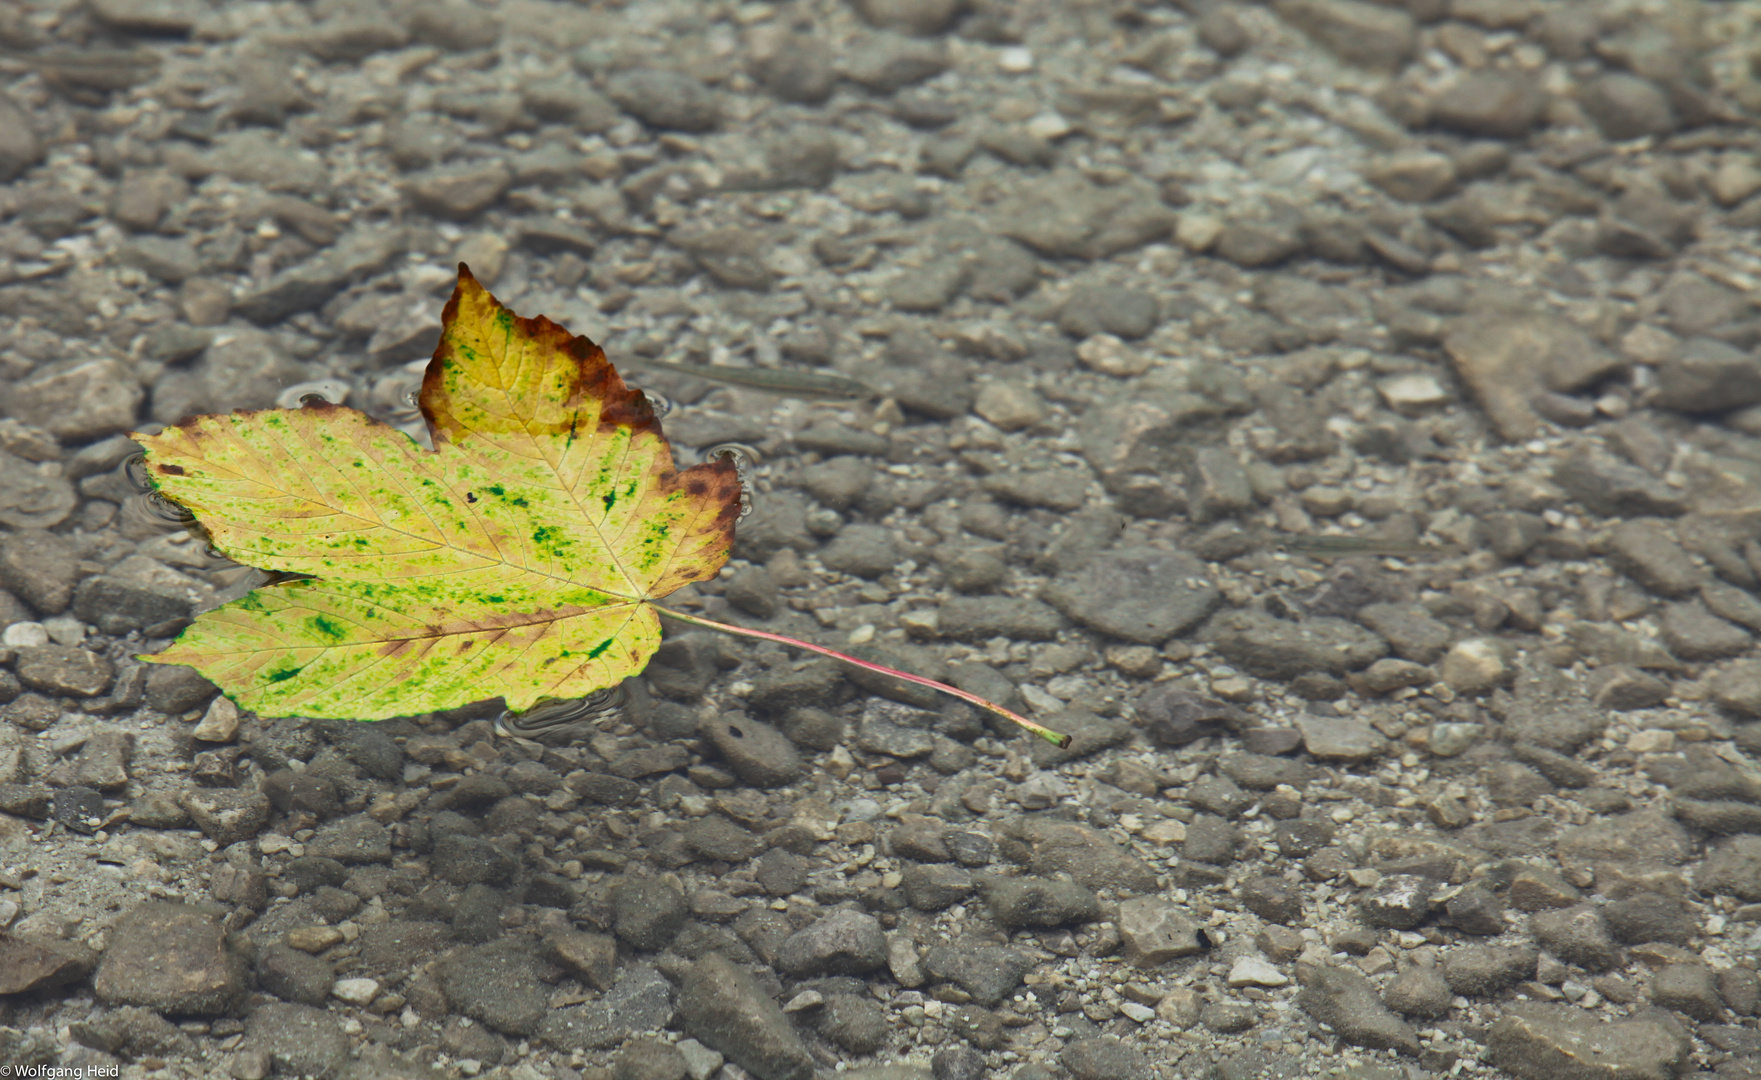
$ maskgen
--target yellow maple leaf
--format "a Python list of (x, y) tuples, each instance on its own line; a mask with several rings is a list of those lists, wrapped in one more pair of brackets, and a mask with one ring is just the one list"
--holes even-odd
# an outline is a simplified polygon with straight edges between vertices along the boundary
[(544, 318), (519, 318), (497, 301), (461, 264), (458, 284), (444, 311), (441, 340), (423, 381), (418, 403), (433, 436), (433, 451), (356, 410), (329, 404), (201, 416), (156, 435), (137, 435), (159, 492), (194, 512), (222, 553), (244, 564), (309, 577), (268, 586), (197, 617), (172, 646), (143, 660), (194, 666), (241, 705), (267, 716), (375, 719), (433, 711), (499, 696), (515, 711), (547, 698), (580, 697), (642, 671), (662, 637), (652, 601), (719, 572), (733, 539), (741, 492), (733, 461), (722, 458), (679, 472), (648, 400), (626, 386), (598, 346)]

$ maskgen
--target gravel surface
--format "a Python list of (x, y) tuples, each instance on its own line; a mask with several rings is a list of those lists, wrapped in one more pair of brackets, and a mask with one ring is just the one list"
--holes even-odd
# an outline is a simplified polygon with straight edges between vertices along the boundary
[[(1757, 0), (1185, 0), (805, 0), (798, 2), (0, 0), (0, 1066), (120, 1067), (121, 1077), (872, 1080), (1643, 1079), (1761, 1076), (1761, 655), (1760, 153)], [(853, 650), (983, 694), (1075, 736), (1061, 751), (924, 691), (773, 646), (675, 632), (628, 696), (556, 746), (496, 736), (497, 703), (370, 725), (243, 714), (191, 670), (139, 664), (199, 612), (251, 586), (128, 481), (129, 429), (323, 391), (398, 424), (461, 259), (511, 307), (585, 332), (671, 409), (665, 426), (683, 463), (728, 440), (756, 447), (754, 506), (723, 576), (673, 596), (683, 609)], [(838, 371), (878, 390), (857, 403), (793, 400), (654, 369), (642, 359)]]

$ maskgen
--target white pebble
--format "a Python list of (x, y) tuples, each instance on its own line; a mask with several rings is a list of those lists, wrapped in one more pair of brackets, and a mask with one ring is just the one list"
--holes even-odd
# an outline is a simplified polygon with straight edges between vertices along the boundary
[(1128, 377), (1143, 374), (1150, 366), (1149, 358), (1128, 347), (1117, 336), (1107, 333), (1098, 333), (1084, 340), (1076, 349), (1079, 360), (1093, 370), (1119, 377)]
[(47, 629), (40, 623), (31, 621), (9, 624), (0, 635), (0, 644), (14, 648), (33, 648), (47, 646), (50, 640)]
[(362, 977), (338, 980), (332, 987), (332, 994), (339, 999), (356, 1006), (363, 1006), (371, 1002), (378, 994), (380, 986), (376, 980)]
[(1154, 1010), (1137, 1002), (1127, 1001), (1120, 1004), (1118, 1008), (1123, 1015), (1140, 1024), (1146, 1023), (1155, 1018), (1156, 1014)]
[(1004, 72), (1014, 74), (1023, 74), (1032, 70), (1036, 61), (1030, 49), (1019, 46), (1011, 46), (999, 50), (997, 57), (997, 67)]
[(1268, 962), (1254, 957), (1241, 957), (1235, 961), (1227, 977), (1228, 984), (1232, 987), (1256, 986), (1265, 987), (1274, 987), (1286, 985), (1290, 979)]

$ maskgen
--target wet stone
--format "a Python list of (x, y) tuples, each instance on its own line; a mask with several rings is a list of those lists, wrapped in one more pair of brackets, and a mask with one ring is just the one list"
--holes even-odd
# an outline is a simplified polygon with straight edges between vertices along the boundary
[(1432, 664), (1443, 656), (1453, 635), (1448, 626), (1432, 617), (1422, 605), (1379, 603), (1365, 606), (1357, 612), (1357, 619), (1385, 638), (1397, 656), (1421, 664)]
[(1186, 801), (1200, 809), (1225, 819), (1234, 819), (1254, 803), (1254, 799), (1227, 777), (1210, 776), (1202, 778), (1187, 788)]
[(1534, 401), (1541, 390), (1567, 392), (1590, 384), (1617, 371), (1622, 362), (1576, 326), (1559, 316), (1530, 315), (1488, 319), (1465, 316), (1451, 325), (1443, 343), (1461, 377), (1474, 392), (1502, 437), (1515, 442), (1533, 436), (1542, 423)]
[(1012, 861), (1023, 863), (1035, 874), (1045, 878), (1067, 873), (1078, 883), (1090, 889), (1114, 889), (1129, 894), (1149, 893), (1156, 888), (1156, 873), (1143, 861), (1100, 831), (1072, 822), (1030, 818), (1011, 821), (1004, 827), (1008, 845), (1002, 848), (1003, 854)]
[(761, 840), (751, 832), (721, 816), (711, 816), (696, 820), (683, 831), (683, 838), (690, 848), (703, 858), (733, 863), (743, 862), (757, 854), (761, 846)]
[(775, 963), (780, 972), (795, 978), (806, 978), (824, 975), (860, 975), (885, 967), (887, 958), (885, 938), (878, 921), (871, 915), (854, 911), (840, 911), (826, 916), (788, 938), (780, 948)]
[(93, 788), (77, 785), (56, 790), (50, 806), (49, 817), (75, 833), (91, 836), (104, 823), (105, 813), (102, 794)]
[(1313, 970), (1296, 998), (1297, 1006), (1318, 1021), (1330, 1025), (1346, 1043), (1373, 1049), (1393, 1049), (1415, 1057), (1420, 1049), (1416, 1031), (1383, 1005), (1370, 981), (1356, 971), (1340, 967), (1324, 966)]
[(270, 944), (257, 952), (257, 985), (282, 1000), (322, 1006), (336, 980), (336, 974), (326, 960), (281, 944)]
[(863, 36), (841, 66), (846, 78), (877, 94), (889, 94), (928, 81), (946, 70), (951, 62), (944, 42), (915, 40), (893, 33), (883, 31)]
[(221, 788), (197, 788), (185, 793), (179, 803), (195, 825), (211, 840), (223, 847), (254, 837), (267, 825), (271, 809), (268, 799), (259, 791)]
[(1447, 1015), (1453, 1006), (1453, 991), (1443, 977), (1435, 969), (1414, 966), (1401, 973), (1383, 990), (1382, 997), (1385, 1004), (1395, 1011), (1408, 1016), (1424, 1019), (1438, 1019)]
[(1288, 926), (1300, 924), (1303, 914), (1302, 895), (1296, 888), (1282, 878), (1269, 875), (1256, 875), (1243, 880), (1240, 887), (1240, 894), (1243, 905), (1267, 922)]
[(1027, 876), (1015, 877), (981, 875), (974, 882), (985, 906), (997, 923), (1008, 928), (1057, 926), (1068, 923), (1087, 922), (1099, 917), (1098, 897), (1091, 891), (1075, 883)]
[(212, 906), (147, 901), (131, 909), (120, 918), (111, 931), (110, 943), (92, 981), (97, 999), (109, 1005), (138, 1005), (165, 1013), (210, 1016), (232, 1015), (243, 1006), (250, 984), (248, 961), (232, 944), (221, 921), (226, 911)]
[(1080, 286), (1072, 291), (1059, 312), (1059, 328), (1079, 341), (1099, 333), (1111, 334), (1123, 340), (1139, 340), (1152, 332), (1160, 319), (1155, 297), (1147, 292), (1116, 286)]
[(499, 201), (514, 180), (511, 172), (498, 161), (480, 164), (437, 167), (412, 176), (408, 185), (411, 202), (419, 209), (445, 219), (463, 221), (473, 218)]
[(1316, 671), (1339, 675), (1365, 667), (1386, 653), (1388, 647), (1381, 637), (1344, 619), (1316, 618), (1291, 623), (1250, 609), (1226, 612), (1212, 621), (1215, 649), (1226, 661), (1257, 677), (1287, 681)]
[(1684, 596), (1698, 589), (1704, 580), (1703, 573), (1663, 525), (1650, 521), (1630, 521), (1619, 524), (1611, 535), (1610, 562), (1648, 590), (1666, 597)]
[(1504, 138), (1518, 138), (1526, 134), (1541, 119), (1547, 98), (1534, 82), (1520, 73), (1504, 70), (1484, 70), (1466, 74), (1444, 89), (1431, 101), (1429, 115), (1432, 125), (1465, 134)]
[(1166, 900), (1150, 897), (1139, 897), (1120, 905), (1117, 923), (1127, 961), (1136, 966), (1146, 968), (1158, 967), (1172, 960), (1202, 952), (1206, 947), (1198, 935), (1199, 928), (1178, 905)]
[(665, 948), (679, 932), (688, 917), (688, 907), (683, 892), (662, 879), (633, 876), (622, 880), (613, 891), (614, 931), (617, 937), (633, 947), (647, 951), (656, 951)]
[(526, 1036), (535, 1033), (548, 1012), (549, 991), (543, 977), (553, 969), (529, 945), (513, 938), (470, 947), (448, 957), (438, 968), (440, 983), (453, 1008), (496, 1031), (513, 1036)]
[[(77, 358), (52, 363), (13, 385), (6, 408), (8, 415), (72, 443), (82, 443), (127, 430), (135, 421), (144, 394), (139, 379), (119, 361), (107, 358)], [(28, 522), (18, 523), (29, 528)]]
[(86, 698), (97, 696), (109, 688), (113, 674), (113, 667), (107, 660), (88, 650), (52, 645), (19, 649), (15, 669), (20, 681), (30, 688), (48, 693)]
[(1691, 1049), (1690, 1040), (1675, 1022), (1662, 1018), (1641, 1017), (1608, 1023), (1570, 1005), (1528, 1004), (1516, 1006), (1493, 1024), (1485, 1041), (1489, 1062), (1521, 1080), (1672, 1080)]
[(792, 782), (802, 775), (804, 768), (798, 753), (785, 734), (770, 725), (738, 714), (728, 714), (704, 720), (699, 726), (699, 733), (707, 738), (742, 781), (755, 787), (764, 788), (778, 787)]
[(760, 1080), (805, 1080), (813, 1073), (813, 1059), (775, 1001), (768, 997), (750, 976), (719, 955), (710, 954), (697, 962), (683, 981), (677, 1009), (681, 1028), (697, 1041), (721, 1053)]
[(71, 546), (61, 537), (38, 528), (21, 528), (0, 539), (0, 586), (22, 599), (41, 615), (54, 615), (65, 611), (70, 603), (78, 576), (78, 560)]
[(1100, 1035), (1074, 1040), (1059, 1053), (1059, 1061), (1078, 1080), (1149, 1080), (1155, 1073), (1150, 1059), (1141, 1049), (1115, 1036)]
[(693, 76), (682, 72), (648, 68), (639, 68), (616, 75), (607, 86), (608, 94), (621, 108), (653, 128), (694, 133), (707, 132), (720, 123), (720, 109), (714, 92)]
[(1665, 605), (1660, 621), (1661, 636), (1672, 654), (1683, 661), (1698, 662), (1732, 657), (1747, 651), (1754, 641), (1749, 630), (1718, 617), (1702, 601), (1695, 600)]
[[(329, 858), (348, 865), (389, 862), (392, 854), (391, 834), (385, 826), (365, 815), (352, 815), (321, 826), (307, 844), (307, 854), (314, 857)], [(447, 858), (441, 854), (437, 844), (436, 865), (441, 864)]]
[(263, 1054), (274, 1063), (277, 1070), (297, 1075), (329, 1076), (347, 1059), (351, 1041), (343, 1032), (340, 1019), (321, 1008), (289, 1002), (273, 1002), (253, 1009), (247, 1020), (243, 1051)]
[(1491, 936), (1502, 933), (1505, 929), (1505, 905), (1496, 893), (1482, 883), (1471, 883), (1445, 902), (1445, 915), (1450, 925), (1468, 934)]
[(1207, 618), (1223, 601), (1204, 562), (1183, 553), (1144, 548), (1114, 550), (1093, 560), (1076, 573), (1058, 580), (1046, 589), (1045, 599), (1073, 620), (1098, 631), (1128, 641), (1154, 645), (1183, 634)]
[(616, 970), (617, 947), (615, 939), (607, 935), (569, 929), (557, 929), (545, 935), (544, 941), (553, 959), (594, 989), (604, 991), (612, 986)]
[(1724, 1004), (1719, 994), (1715, 975), (1709, 967), (1699, 963), (1677, 963), (1664, 966), (1653, 974), (1651, 984), (1651, 999), (1656, 1005), (1679, 1012), (1702, 1022), (1715, 1022), (1725, 1017)]
[(913, 864), (904, 870), (902, 884), (908, 901), (913, 908), (922, 911), (938, 911), (947, 908), (971, 895), (975, 888), (971, 873), (962, 868), (950, 866)]
[(1034, 967), (1034, 961), (1021, 952), (1000, 946), (974, 945), (950, 945), (931, 948), (920, 960), (922, 971), (934, 980), (954, 983), (966, 991), (981, 1007), (992, 1008), (1011, 994), (1024, 975)]
[(937, 628), (941, 636), (957, 641), (982, 642), (994, 637), (1006, 637), (1014, 640), (1041, 641), (1053, 639), (1063, 623), (1056, 610), (1040, 602), (1023, 598), (1003, 597), (956, 597), (943, 602), (939, 608)]
[(1605, 971), (1621, 963), (1621, 951), (1613, 940), (1599, 910), (1586, 904), (1572, 908), (1539, 912), (1530, 917), (1529, 925), (1536, 942), (1550, 954), (1565, 962), (1575, 964), (1593, 972)]
[(926, 756), (934, 750), (934, 741), (930, 732), (918, 728), (904, 727), (879, 718), (863, 720), (856, 732), (857, 747), (869, 753), (882, 754), (901, 759), (912, 759)]
[(1414, 53), (1417, 43), (1417, 28), (1412, 16), (1404, 11), (1358, 0), (1280, 0), (1273, 7), (1280, 17), (1342, 60), (1374, 71), (1393, 72), (1404, 66)]
[(1305, 714), (1297, 719), (1297, 728), (1302, 733), (1304, 748), (1317, 759), (1328, 760), (1361, 761), (1377, 756), (1387, 749), (1387, 740), (1365, 721), (1341, 717), (1324, 717)]
[(1694, 887), (1702, 893), (1729, 895), (1748, 902), (1761, 902), (1761, 836), (1743, 835), (1715, 842), (1694, 877)]
[(1714, 338), (1693, 337), (1681, 348), (1660, 359), (1657, 364), (1658, 382), (1657, 404), (1661, 407), (1687, 413), (1725, 413), (1761, 402), (1761, 367), (1751, 354)]
[(1531, 948), (1475, 944), (1458, 947), (1447, 954), (1443, 967), (1443, 977), (1452, 992), (1465, 996), (1480, 996), (1493, 995), (1536, 976), (1538, 954)]
[(1243, 841), (1241, 830), (1232, 823), (1210, 814), (1199, 814), (1188, 824), (1181, 856), (1190, 861), (1215, 865), (1226, 865), (1234, 861)]
[(1397, 929), (1411, 929), (1428, 918), (1431, 910), (1430, 897), (1436, 886), (1435, 881), (1430, 878), (1412, 874), (1389, 874), (1358, 899), (1359, 916), (1369, 925)]

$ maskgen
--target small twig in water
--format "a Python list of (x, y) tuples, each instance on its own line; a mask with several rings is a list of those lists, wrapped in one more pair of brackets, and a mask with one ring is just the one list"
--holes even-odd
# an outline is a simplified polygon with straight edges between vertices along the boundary
[(1070, 745), (1071, 736), (1053, 731), (982, 697), (938, 681), (851, 656), (829, 648), (783, 635), (728, 624), (656, 606), (655, 610), (663, 616), (729, 634), (774, 642), (811, 651), (874, 672), (897, 678), (951, 695), (978, 707), (1002, 716), (1061, 749)]

